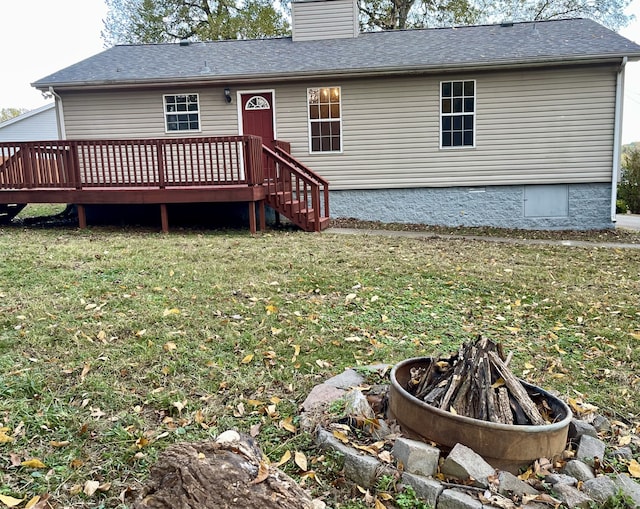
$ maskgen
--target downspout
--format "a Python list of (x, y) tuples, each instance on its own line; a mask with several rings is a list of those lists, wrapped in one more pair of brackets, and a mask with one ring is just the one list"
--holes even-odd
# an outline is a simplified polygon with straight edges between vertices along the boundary
[(623, 106), (625, 68), (628, 58), (624, 55), (616, 77), (616, 91), (615, 102), (614, 125), (613, 153), (612, 174), (611, 199), (611, 221), (615, 223), (616, 219), (617, 186), (620, 172), (621, 152), (622, 111)]
[(55, 99), (56, 111), (56, 122), (59, 139), (66, 139), (66, 133), (64, 128), (63, 115), (63, 108), (62, 99), (57, 93), (51, 85), (48, 90), (52, 95)]

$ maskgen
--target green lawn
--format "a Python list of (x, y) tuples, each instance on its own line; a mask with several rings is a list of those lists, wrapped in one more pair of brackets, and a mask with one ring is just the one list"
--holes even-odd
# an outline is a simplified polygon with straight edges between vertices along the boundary
[[(396, 362), (408, 357), (446, 353), (482, 333), (513, 351), (512, 368), (517, 375), (567, 397), (580, 397), (613, 418), (636, 426), (640, 418), (640, 250), (505, 245), (479, 241), (393, 238), (277, 232), (253, 236), (244, 231), (175, 231), (166, 235), (143, 229), (136, 230), (9, 227), (0, 231), (0, 494), (27, 500), (48, 494), (61, 507), (120, 507), (119, 494), (143, 481), (159, 452), (172, 442), (206, 440), (229, 428), (258, 431), (257, 440), (274, 463), (287, 452), (304, 452), (319, 483), (308, 477), (305, 484), (333, 506), (343, 493), (333, 482), (338, 475), (334, 463), (314, 449), (311, 438), (297, 429), (299, 406), (314, 385), (350, 366)], [(292, 460), (281, 467), (296, 477), (302, 473)], [(101, 487), (90, 496), (83, 493), (88, 481), (96, 481)], [(38, 459), (45, 465), (35, 469), (21, 462)]]

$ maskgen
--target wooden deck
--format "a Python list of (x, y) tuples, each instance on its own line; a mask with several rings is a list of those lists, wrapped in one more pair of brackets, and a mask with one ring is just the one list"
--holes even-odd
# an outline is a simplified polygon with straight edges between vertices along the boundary
[[(249, 207), (249, 226), (252, 232), (265, 228), (265, 202), (307, 231), (319, 231), (328, 225), (328, 183), (288, 155), (288, 143), (277, 142), (277, 154), (263, 146), (261, 138), (253, 136), (234, 136), (230, 137), (212, 137), (129, 140), (73, 140), (0, 143), (0, 204), (64, 203), (77, 205), (80, 228), (86, 227), (85, 206), (101, 204), (159, 204), (163, 231), (169, 231), (167, 204), (182, 203), (247, 202)], [(268, 168), (262, 168), (265, 160)]]

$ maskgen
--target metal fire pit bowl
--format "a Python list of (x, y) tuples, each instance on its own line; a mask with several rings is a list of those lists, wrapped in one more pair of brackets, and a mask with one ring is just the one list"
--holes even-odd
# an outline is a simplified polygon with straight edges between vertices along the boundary
[(458, 442), (472, 449), (495, 468), (515, 473), (521, 468), (529, 465), (535, 460), (542, 457), (550, 459), (562, 453), (566, 446), (569, 424), (572, 418), (572, 412), (565, 403), (542, 389), (522, 381), (521, 382), (528, 393), (539, 393), (544, 395), (553, 412), (559, 419), (556, 423), (541, 425), (512, 425), (489, 422), (458, 415), (436, 408), (413, 396), (406, 389), (410, 376), (410, 369), (429, 365), (433, 359), (427, 357), (406, 359), (393, 367), (390, 376), (388, 418), (395, 419), (406, 437), (424, 441), (434, 442), (443, 449), (452, 449)]

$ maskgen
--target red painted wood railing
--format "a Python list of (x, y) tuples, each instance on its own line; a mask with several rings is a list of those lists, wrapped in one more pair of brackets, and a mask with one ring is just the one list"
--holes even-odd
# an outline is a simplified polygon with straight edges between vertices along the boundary
[(131, 140), (76, 140), (0, 143), (0, 189), (69, 188), (139, 187), (148, 188), (225, 185), (261, 185), (264, 181), (261, 138), (253, 136), (233, 136), (225, 137), (174, 138)]
[(306, 231), (320, 231), (329, 224), (329, 201), (328, 182), (320, 177), (294, 158), (285, 150), (286, 144), (276, 144), (275, 152), (263, 145), (263, 152), (269, 162), (268, 166), (276, 169), (268, 174), (265, 183), (267, 187), (267, 202), (273, 209), (289, 218), (292, 222)]

